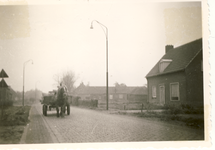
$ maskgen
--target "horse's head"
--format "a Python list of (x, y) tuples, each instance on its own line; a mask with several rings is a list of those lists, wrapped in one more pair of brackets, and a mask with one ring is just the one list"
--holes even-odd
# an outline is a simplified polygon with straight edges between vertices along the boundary
[(66, 90), (62, 87), (58, 90), (58, 97), (60, 98), (64, 98), (68, 95), (67, 94)]

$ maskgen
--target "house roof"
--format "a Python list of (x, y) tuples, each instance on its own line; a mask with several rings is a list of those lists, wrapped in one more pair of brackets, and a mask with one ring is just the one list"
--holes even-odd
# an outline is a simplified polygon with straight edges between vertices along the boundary
[[(197, 55), (198, 54), (202, 51), (202, 38), (197, 40), (196, 40), (186, 44), (172, 49), (167, 52), (157, 63), (146, 76), (146, 78), (159, 75), (175, 72), (179, 71), (184, 70)], [(161, 60), (162, 60), (165, 59), (172, 60), (172, 61), (162, 73), (159, 72), (159, 64)]]
[(0, 87), (8, 87), (8, 86), (4, 79), (3, 78), (0, 82)]
[(139, 95), (147, 95), (147, 88), (145, 87), (137, 87), (139, 88), (135, 88), (130, 94)]
[(11, 93), (15, 95), (16, 93), (10, 86), (8, 87)]
[[(128, 93), (133, 94), (147, 94), (147, 90), (145, 88), (139, 87), (129, 87), (125, 86), (127, 87), (110, 87), (108, 88), (108, 92), (114, 94), (112, 93), (117, 93), (121, 94), (125, 93), (130, 94)], [(105, 94), (106, 92), (106, 87), (102, 86), (85, 86), (83, 87), (84, 86), (77, 88), (75, 91), (75, 93), (80, 95), (85, 94), (83, 95), (90, 94)], [(141, 91), (142, 90), (144, 91)]]

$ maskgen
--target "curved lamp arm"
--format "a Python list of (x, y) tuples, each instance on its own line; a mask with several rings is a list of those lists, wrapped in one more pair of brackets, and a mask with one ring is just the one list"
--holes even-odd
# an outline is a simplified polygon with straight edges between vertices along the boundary
[[(107, 27), (98, 21), (97, 20), (94, 20), (91, 22), (91, 26), (90, 29), (93, 29), (93, 22), (97, 22), (100, 25), (106, 36), (106, 39), (108, 37), (108, 28)], [(105, 30), (104, 29), (105, 28)], [(106, 31), (105, 31), (106, 30)]]

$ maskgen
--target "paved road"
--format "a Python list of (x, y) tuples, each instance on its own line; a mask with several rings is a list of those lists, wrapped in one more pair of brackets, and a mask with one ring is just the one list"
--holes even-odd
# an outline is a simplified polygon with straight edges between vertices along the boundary
[(203, 140), (204, 136), (202, 132), (195, 129), (174, 125), (169, 124), (164, 122), (149, 120), (142, 118), (135, 117), (123, 115), (111, 114), (87, 109), (83, 109), (75, 107), (71, 107), (71, 113), (68, 117), (67, 115), (63, 118), (56, 118), (56, 110), (49, 111), (46, 117), (42, 115), (42, 104), (35, 104), (32, 108), (30, 117), (31, 121), (26, 131), (26, 136), (24, 136), (24, 143), (75, 143), (102, 142), (109, 142), (150, 141), (173, 141), (196, 140)]

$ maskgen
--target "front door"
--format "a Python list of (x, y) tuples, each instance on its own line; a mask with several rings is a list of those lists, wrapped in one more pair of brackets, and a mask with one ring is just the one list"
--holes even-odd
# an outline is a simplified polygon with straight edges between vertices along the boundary
[(160, 88), (160, 104), (164, 105), (165, 103), (165, 86), (163, 85), (161, 86), (160, 86), (159, 90)]

